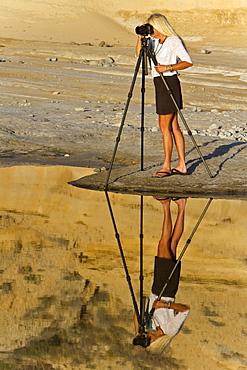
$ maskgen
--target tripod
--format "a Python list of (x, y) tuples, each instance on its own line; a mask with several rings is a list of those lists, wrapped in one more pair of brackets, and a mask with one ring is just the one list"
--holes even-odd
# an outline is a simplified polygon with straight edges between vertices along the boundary
[[(153, 308), (145, 316), (145, 301), (143, 293), (143, 285), (144, 281), (143, 268), (143, 241), (144, 237), (143, 230), (143, 213), (144, 207), (143, 196), (140, 196), (140, 235), (139, 233), (140, 241), (140, 273), (139, 277), (140, 285), (140, 309), (139, 311), (138, 306), (127, 265), (116, 222), (115, 219), (109, 196), (107, 191), (105, 191), (106, 199), (108, 206), (113, 226), (123, 265), (125, 271), (126, 277), (130, 292), (136, 317), (138, 322), (138, 331), (139, 335), (133, 340), (133, 345), (139, 345), (143, 347), (148, 347), (150, 343), (150, 338), (146, 336), (146, 326), (151, 319), (154, 313), (155, 309)], [(158, 297), (157, 300), (161, 300), (162, 295), (166, 288), (170, 282), (174, 273), (178, 266), (193, 237), (205, 215), (213, 199), (211, 197), (206, 205), (197, 222), (185, 244), (177, 260), (177, 261)]]
[[(147, 57), (151, 58), (155, 66), (158, 64), (156, 58), (154, 54), (148, 45), (149, 37), (144, 36), (141, 40), (142, 41), (142, 45), (137, 61), (127, 100), (121, 122), (118, 133), (109, 168), (105, 184), (105, 189), (107, 190), (109, 183), (111, 173), (117, 151), (128, 110), (133, 93), (134, 88), (139, 69), (142, 61), (142, 74), (141, 97), (141, 125), (140, 129), (141, 133), (141, 151), (140, 168), (142, 172), (144, 169), (144, 119), (145, 95), (145, 77), (148, 73), (148, 66)], [(161, 78), (166, 88), (187, 131), (201, 159), (210, 178), (214, 178), (206, 162), (186, 121), (167, 83), (165, 78), (161, 72), (160, 74)]]

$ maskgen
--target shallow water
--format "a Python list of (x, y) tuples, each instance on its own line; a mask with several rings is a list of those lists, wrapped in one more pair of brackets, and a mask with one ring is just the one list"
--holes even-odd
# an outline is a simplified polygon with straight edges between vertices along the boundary
[[(0, 280), (1, 310), (0, 369), (128, 369), (165, 368), (198, 369), (198, 363), (205, 369), (213, 368), (242, 369), (247, 366), (247, 355), (245, 349), (246, 335), (246, 247), (246, 201), (213, 200), (195, 233), (193, 231), (207, 203), (207, 199), (187, 199), (185, 210), (184, 230), (178, 246), (178, 256), (190, 238), (192, 238), (182, 259), (182, 268), (179, 288), (176, 301), (188, 304), (192, 310), (181, 331), (174, 339), (162, 356), (152, 358), (140, 347), (133, 347), (133, 307), (115, 233), (104, 193), (85, 190), (73, 187), (68, 182), (92, 173), (91, 169), (68, 167), (49, 167), (20, 166), (0, 169), (1, 198), (0, 217), (0, 245), (1, 251)], [(143, 257), (144, 295), (149, 296), (153, 274), (153, 263), (162, 229), (164, 216), (162, 202), (152, 197), (143, 197), (110, 193), (109, 198), (134, 291), (139, 305), (140, 249), (140, 235), (143, 231)], [(170, 203), (171, 216), (174, 224), (177, 214), (177, 204), (173, 199)], [(143, 199), (143, 230), (141, 228), (140, 203)]]

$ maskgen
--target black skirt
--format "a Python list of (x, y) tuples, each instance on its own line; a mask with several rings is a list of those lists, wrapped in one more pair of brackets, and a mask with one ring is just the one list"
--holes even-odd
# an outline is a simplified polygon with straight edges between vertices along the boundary
[[(166, 87), (160, 76), (156, 76), (158, 77), (154, 77), (155, 92), (156, 102), (156, 113), (159, 115), (165, 115), (177, 112), (177, 109), (171, 97), (168, 92)], [(183, 108), (182, 95), (180, 82), (176, 74), (172, 76), (164, 77), (170, 90), (171, 90), (173, 96), (178, 106), (179, 110)]]
[[(154, 271), (154, 278), (152, 287), (152, 291), (155, 295), (159, 296), (169, 277), (171, 272), (175, 266), (176, 262), (172, 260), (164, 258), (160, 258), (156, 256), (155, 258)], [(172, 277), (163, 294), (161, 295), (164, 297), (174, 297), (174, 299), (177, 292), (179, 284), (180, 273), (181, 267), (181, 261), (180, 261)]]

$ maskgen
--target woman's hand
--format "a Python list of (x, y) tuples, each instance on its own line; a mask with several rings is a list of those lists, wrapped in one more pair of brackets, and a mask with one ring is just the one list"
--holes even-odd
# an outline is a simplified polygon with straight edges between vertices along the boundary
[(167, 303), (161, 301), (155, 300), (152, 307), (156, 309), (159, 308), (167, 308)]
[(159, 73), (162, 73), (167, 71), (171, 71), (171, 66), (169, 65), (161, 65), (159, 64), (155, 66), (155, 70)]
[(141, 40), (143, 36), (139, 35), (137, 35), (137, 39), (136, 50), (135, 56), (138, 57), (142, 46), (141, 41)]
[[(169, 306), (170, 309), (173, 309), (179, 312), (184, 312), (190, 309), (191, 308), (187, 305), (182, 304), (178, 303), (170, 303)], [(156, 300), (155, 300), (152, 307), (156, 309), (159, 308), (168, 308), (168, 304), (165, 302), (160, 301)]]

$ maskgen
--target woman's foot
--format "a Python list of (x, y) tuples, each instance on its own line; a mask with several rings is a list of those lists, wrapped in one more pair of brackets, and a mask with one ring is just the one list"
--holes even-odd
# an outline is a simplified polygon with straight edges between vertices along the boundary
[(174, 175), (188, 175), (188, 173), (186, 167), (182, 168), (184, 169), (177, 168), (173, 168), (171, 171), (171, 174)]
[(152, 175), (152, 177), (156, 177), (161, 178), (168, 177), (172, 175), (172, 171), (169, 169), (165, 168), (161, 168), (161, 169)]

